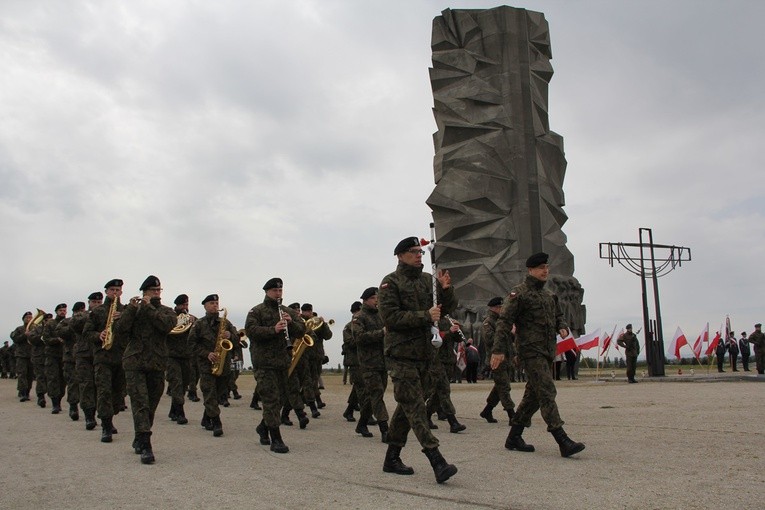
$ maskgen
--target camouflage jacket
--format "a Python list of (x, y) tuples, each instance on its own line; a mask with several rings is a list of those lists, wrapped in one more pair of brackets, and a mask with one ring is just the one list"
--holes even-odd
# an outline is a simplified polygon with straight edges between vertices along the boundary
[(342, 346), (343, 362), (346, 367), (354, 367), (358, 366), (358, 359), (357, 350), (354, 339), (352, 329), (353, 322), (351, 321), (346, 324), (343, 329), (343, 342)]
[(31, 347), (30, 351), (32, 363), (44, 364), (45, 360), (45, 345), (42, 338), (43, 336), (44, 324), (40, 324), (31, 327), (27, 334), (27, 339)]
[(63, 362), (74, 362), (74, 347), (79, 337), (72, 327), (74, 316), (63, 319), (56, 328), (55, 334), (63, 340)]
[(31, 356), (31, 346), (28, 340), (27, 334), (25, 330), (26, 326), (25, 325), (21, 325), (16, 328), (13, 331), (10, 335), (14, 345), (16, 346), (15, 355), (16, 358), (25, 358), (29, 359)]
[[(92, 346), (94, 364), (106, 363), (116, 365), (121, 365), (124, 351), (125, 343), (124, 336), (119, 334), (117, 327), (121, 319), (116, 319), (112, 327), (113, 337), (113, 343), (111, 349), (107, 350), (103, 349), (103, 343), (99, 336), (105, 328), (112, 300), (107, 296), (104, 300), (103, 304), (97, 306), (90, 311), (83, 327), (83, 341)], [(118, 301), (116, 307), (116, 311), (123, 313), (127, 307)], [(86, 355), (85, 351), (80, 351), (78, 355)]]
[(305, 335), (305, 324), (294, 310), (279, 304), (274, 300), (266, 296), (263, 303), (257, 305), (250, 310), (246, 318), (245, 327), (246, 334), (250, 341), (250, 352), (254, 369), (288, 369), (291, 359), (291, 350), (287, 345), (284, 331), (276, 332), (274, 327), (281, 319), (279, 310), (289, 315), (292, 319), (288, 326), (289, 337), (292, 341)]
[[(215, 350), (221, 317), (217, 314), (207, 314), (202, 318), (197, 320), (189, 331), (188, 340), (193, 349), (194, 354), (194, 358), (193, 362), (198, 363), (201, 372), (211, 373), (212, 368), (212, 363), (208, 360), (208, 355)], [(223, 375), (228, 375), (230, 372), (230, 360), (234, 349), (239, 340), (238, 334), (236, 329), (230, 321), (226, 319), (224, 327), (224, 331), (228, 331), (231, 335), (229, 339), (234, 347), (231, 351), (226, 352), (223, 362)]]
[(358, 314), (353, 318), (351, 327), (353, 340), (356, 348), (359, 366), (363, 369), (376, 370), (385, 370), (384, 351), (384, 338), (383, 321), (377, 309), (364, 304)]
[(557, 296), (544, 288), (545, 282), (528, 275), (524, 282), (513, 288), (505, 301), (498, 319), (492, 352), (496, 354), (506, 354), (511, 348), (513, 323), (516, 327), (515, 342), (518, 356), (522, 359), (542, 357), (552, 362), (556, 352), (556, 336), (558, 331), (568, 327), (564, 320)]
[(161, 304), (161, 298), (152, 298), (150, 302), (127, 306), (119, 319), (115, 324), (115, 329), (118, 334), (124, 337), (126, 343), (123, 358), (123, 370), (154, 371), (164, 371), (167, 366), (168, 352), (166, 338), (169, 333), (177, 323), (177, 317), (172, 308)]
[(461, 336), (456, 332), (452, 333), (450, 330), (451, 326), (447, 319), (441, 319), (439, 326), (441, 333), (443, 344), (438, 348), (432, 347), (436, 362), (442, 365), (446, 370), (451, 379), (451, 371), (457, 359), (455, 351), (456, 348), (462, 340)]
[[(484, 319), (482, 326), (482, 340), (485, 346), (486, 360), (488, 365), (490, 358), (493, 353), (493, 349), (495, 342), (498, 315), (495, 311), (489, 310), (487, 315)], [(511, 336), (502, 344), (505, 350), (499, 354), (504, 354), (507, 360), (511, 360), (515, 356), (514, 340), (514, 336), (511, 331), (507, 331)]]
[(754, 349), (755, 354), (765, 352), (765, 333), (759, 331), (755, 331), (750, 334), (748, 340), (752, 345)]
[[(414, 360), (425, 360), (432, 359), (431, 340), (431, 329), (433, 322), (428, 310), (433, 306), (432, 285), (432, 275), (423, 271), (421, 267), (410, 266), (400, 263), (397, 269), (383, 278), (378, 291), (378, 309), (386, 329), (384, 344), (385, 354), (394, 358)], [(442, 306), (441, 311), (442, 315), (453, 311), (458, 305), (453, 287), (443, 290), (439, 282), (437, 286), (437, 297)]]
[(625, 355), (633, 357), (637, 357), (640, 351), (639, 341), (637, 337), (634, 333), (628, 331), (619, 336), (617, 340), (617, 344), (625, 349)]
[[(167, 337), (168, 356), (174, 358), (188, 359), (191, 352), (192, 360), (196, 355), (195, 347), (189, 343), (190, 332), (192, 328), (190, 328), (186, 331), (178, 334), (169, 334)], [(177, 316), (184, 312), (173, 311), (176, 315), (176, 325), (177, 323)]]
[(89, 311), (77, 312), (71, 317), (70, 328), (76, 335), (76, 342), (73, 348), (73, 353), (75, 358), (93, 358), (95, 345), (85, 337), (84, 332), (85, 325), (91, 312)]
[(44, 323), (42, 340), (45, 345), (45, 353), (46, 357), (59, 358), (63, 358), (64, 342), (62, 338), (58, 336), (57, 331), (58, 327), (64, 319), (57, 316), (49, 320)]
[(307, 331), (311, 336), (314, 341), (314, 346), (307, 350), (305, 354), (309, 359), (322, 361), (325, 356), (324, 341), (332, 338), (333, 334), (329, 325), (325, 321), (317, 330), (313, 331), (309, 330)]

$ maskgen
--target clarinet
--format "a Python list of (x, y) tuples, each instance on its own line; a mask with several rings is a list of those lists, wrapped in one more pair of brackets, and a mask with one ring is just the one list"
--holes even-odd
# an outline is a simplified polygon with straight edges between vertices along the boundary
[[(467, 343), (467, 339), (464, 334), (460, 327), (457, 332), (464, 343)], [(450, 315), (446, 314), (445, 317), (449, 322), (453, 327), (455, 325), (455, 321)]]
[[(293, 346), (292, 347), (292, 342), (289, 335), (288, 328), (288, 323), (284, 329), (284, 333), (286, 344), (286, 348), (291, 350)], [(279, 298), (277, 302), (278, 302), (278, 307), (281, 320), (285, 320), (286, 321), (285, 317), (286, 313), (281, 309), (282, 303), (282, 298)]]

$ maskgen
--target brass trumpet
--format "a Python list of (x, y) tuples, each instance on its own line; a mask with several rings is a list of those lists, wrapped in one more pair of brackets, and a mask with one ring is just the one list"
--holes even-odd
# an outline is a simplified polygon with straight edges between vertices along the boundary
[[(316, 331), (322, 327), (325, 323), (323, 317), (316, 316), (318, 317), (312, 317), (305, 321), (306, 327), (312, 331)], [(326, 322), (331, 326), (336, 322), (333, 318)]]

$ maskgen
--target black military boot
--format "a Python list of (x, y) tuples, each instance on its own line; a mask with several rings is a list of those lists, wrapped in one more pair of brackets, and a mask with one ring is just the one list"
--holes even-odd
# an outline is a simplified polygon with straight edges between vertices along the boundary
[(46, 406), (46, 402), (44, 394), (38, 394), (37, 397), (37, 405), (42, 408), (45, 408)]
[(381, 433), (381, 442), (386, 443), (388, 442), (388, 430), (389, 430), (387, 421), (380, 421), (378, 424), (379, 429)]
[(300, 429), (305, 429), (310, 421), (306, 413), (302, 410), (296, 410), (295, 412), (298, 419)]
[(515, 450), (523, 452), (534, 452), (535, 450), (534, 446), (527, 443), (523, 440), (522, 435), (524, 429), (524, 425), (512, 425), (508, 436), (505, 443), (505, 448), (511, 450)]
[(213, 429), (211, 418), (205, 412), (201, 421), (200, 425), (206, 429), (204, 430), (210, 431), (214, 430)]
[(87, 409), (83, 409), (85, 416), (85, 426), (86, 430), (94, 430), (97, 425), (95, 414), (96, 410), (92, 408)]
[(483, 410), (481, 412), (479, 416), (483, 418), (489, 423), (497, 423), (498, 419), (497, 421), (493, 416), (492, 411), (494, 406), (491, 405), (487, 403)]
[(242, 397), (238, 392), (237, 390), (233, 390), (233, 399), (238, 400), (242, 398)]
[(289, 449), (283, 441), (280, 433), (280, 429), (278, 427), (274, 428), (270, 428), (269, 430), (271, 438), (271, 443), (270, 450), (276, 453), (288, 453)]
[(132, 447), (133, 449), (135, 454), (140, 455), (141, 453), (143, 448), (141, 442), (141, 438), (140, 440), (141, 435), (140, 433), (136, 433), (134, 437), (134, 439), (132, 443)]
[(438, 429), (438, 425), (433, 422), (432, 419), (432, 415), (429, 415), (428, 418), (428, 423), (429, 429), (433, 430)]
[(173, 403), (172, 402), (169, 412), (168, 417), (173, 421), (177, 421), (178, 417), (177, 409), (177, 405)]
[(414, 474), (413, 468), (405, 465), (400, 458), (401, 447), (392, 445), (388, 445), (388, 447), (383, 466), (383, 471), (387, 473), (393, 473), (401, 475), (410, 475)]
[(316, 399), (316, 404), (319, 409), (326, 407), (326, 404), (321, 400), (321, 396), (317, 394)]
[(353, 414), (354, 412), (354, 407), (350, 404), (349, 404), (343, 414), (343, 417), (349, 422), (354, 422), (357, 420), (356, 419)]
[(311, 410), (312, 416), (313, 418), (317, 418), (321, 416), (321, 414), (317, 407), (315, 402), (308, 402), (307, 404), (308, 406)]
[(189, 390), (188, 393), (188, 399), (193, 402), (197, 402), (201, 400), (200, 399), (197, 395), (197, 392), (194, 390)]
[(368, 420), (365, 416), (361, 416), (355, 428), (355, 432), (360, 434), (364, 437), (373, 437), (373, 434), (369, 431), (367, 426)]
[(259, 404), (259, 399), (257, 393), (253, 393), (253, 396), (249, 407), (255, 410), (262, 410), (262, 408)]
[(151, 464), (155, 462), (155, 458), (153, 452), (151, 442), (150, 440), (151, 432), (146, 433), (142, 433), (141, 446), (142, 447), (140, 456), (140, 460), (142, 464)]
[(291, 409), (290, 407), (285, 407), (282, 409), (281, 418), (281, 423), (284, 425), (288, 426), (292, 426), (293, 424), (289, 418), (289, 414)]
[(177, 404), (176, 411), (177, 415), (176, 416), (176, 423), (180, 425), (184, 425), (188, 423), (188, 420), (185, 414), (184, 408), (182, 404), (178, 405)]
[(101, 442), (108, 443), (112, 442), (112, 423), (111, 425), (112, 417), (102, 418), (101, 422), (102, 428)]
[(512, 421), (515, 414), (515, 412), (513, 409), (509, 409), (507, 410), (506, 410), (509, 420), (507, 425), (512, 427)]
[(450, 433), (458, 433), (462, 431), (466, 430), (466, 426), (458, 422), (455, 415), (447, 415), (447, 420), (450, 426)]
[(446, 481), (458, 471), (456, 466), (447, 463), (437, 448), (428, 449), (426, 448), (421, 451), (427, 456), (434, 471), (437, 483), (442, 483)]
[(585, 445), (574, 441), (569, 438), (562, 427), (551, 431), (551, 433), (559, 445), (560, 451), (562, 457), (568, 457), (580, 452), (585, 449)]
[(28, 391), (26, 392), (20, 392), (20, 402), (25, 402), (30, 400)]
[(79, 419), (79, 415), (78, 408), (77, 404), (70, 404), (69, 411), (69, 416), (72, 421), (78, 421)]
[(60, 403), (61, 399), (60, 397), (50, 399), (52, 400), (52, 409), (51, 414), (58, 414), (62, 411)]
[(223, 435), (222, 423), (219, 415), (215, 417), (211, 418), (213, 426), (213, 436), (215, 437), (219, 437)]
[(269, 430), (266, 426), (264, 420), (261, 420), (260, 424), (256, 427), (256, 431), (259, 436), (261, 445), (270, 445), (271, 443), (269, 436)]

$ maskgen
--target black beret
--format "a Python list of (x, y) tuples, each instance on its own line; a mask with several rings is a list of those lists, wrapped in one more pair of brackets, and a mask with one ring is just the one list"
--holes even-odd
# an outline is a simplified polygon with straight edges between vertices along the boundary
[(27, 311), (22, 315), (22, 319), (27, 316), (31, 316), (33, 315), (31, 311)]
[(60, 309), (65, 308), (63, 309), (67, 308), (67, 305), (65, 303), (61, 303), (57, 305), (56, 306), (54, 310), (54, 311), (58, 311)]
[(188, 295), (184, 294), (180, 294), (175, 298), (174, 303), (175, 305), (179, 305), (188, 303), (189, 299)]
[(631, 330), (632, 328), (632, 324), (627, 324), (626, 327), (627, 330)]
[(99, 292), (93, 292), (88, 296), (88, 300), (103, 300), (103, 293)]
[(268, 280), (263, 287), (263, 290), (268, 291), (266, 290), (275, 289), (279, 289), (283, 287), (283, 284), (282, 279), (278, 278), (275, 277)]
[(501, 306), (503, 303), (503, 298), (501, 297), (492, 297), (494, 298), (490, 299), (487, 305), (489, 307)]
[(532, 268), (537, 267), (548, 262), (549, 255), (543, 252), (538, 253), (534, 254), (529, 257), (526, 262), (526, 268)]
[(155, 275), (149, 275), (139, 288), (140, 291), (144, 291), (151, 287), (160, 287), (161, 285), (160, 281)]
[(300, 310), (300, 303), (298, 302), (294, 302), (287, 307), (297, 311)]
[(113, 279), (109, 281), (104, 285), (104, 289), (108, 289), (110, 287), (122, 287), (124, 282), (120, 279)]
[(414, 247), (420, 247), (420, 242), (419, 238), (415, 237), (407, 237), (399, 242), (396, 246), (394, 250), (394, 255), (397, 255), (406, 251)]
[(362, 306), (361, 302), (357, 301), (355, 301), (351, 306), (350, 311), (351, 313), (355, 313), (361, 310)]
[(361, 300), (366, 300), (375, 295), (377, 295), (378, 291), (377, 287), (370, 287), (366, 289), (365, 289), (360, 297)]
[(760, 323), (758, 323), (753, 326), (756, 328), (761, 328), (762, 324)]
[(86, 307), (85, 303), (81, 301), (77, 301), (73, 306), (72, 310), (73, 312), (77, 312), (85, 309)]
[(205, 305), (204, 304), (211, 301), (219, 301), (219, 298), (217, 294), (210, 294), (203, 299), (201, 303), (201, 304)]
[(304, 303), (301, 307), (301, 311), (313, 311), (313, 307), (312, 304), (308, 303)]

